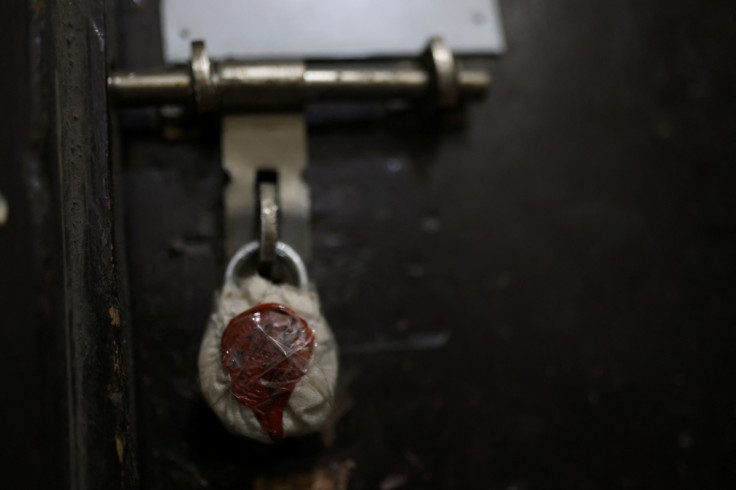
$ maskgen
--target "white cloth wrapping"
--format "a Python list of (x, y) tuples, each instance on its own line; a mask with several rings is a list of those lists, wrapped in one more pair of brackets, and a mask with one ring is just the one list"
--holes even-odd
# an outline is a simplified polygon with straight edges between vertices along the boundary
[(257, 305), (267, 303), (279, 303), (290, 308), (306, 321), (315, 334), (315, 347), (306, 372), (298, 382), (290, 396), (283, 415), (283, 437), (303, 435), (317, 431), (328, 417), (333, 407), (338, 368), (337, 347), (333, 334), (321, 313), (318, 295), (312, 287), (300, 289), (287, 285), (276, 285), (254, 274), (238, 284), (230, 282), (225, 284), (221, 292), (215, 299), (215, 309), (209, 320), (200, 349), (198, 365), (201, 391), (208, 403), (230, 432), (266, 443), (273, 442), (257, 420), (250, 407), (241, 403), (232, 395), (230, 377), (222, 367), (221, 339), (224, 331), (232, 318)]

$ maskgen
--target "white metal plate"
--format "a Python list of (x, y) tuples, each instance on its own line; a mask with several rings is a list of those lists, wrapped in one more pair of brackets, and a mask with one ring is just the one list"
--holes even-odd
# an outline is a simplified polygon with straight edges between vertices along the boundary
[(259, 58), (358, 58), (374, 56), (399, 56), (414, 55), (422, 50), (431, 36), (442, 35), (457, 54), (501, 54), (506, 48), (497, 0), (162, 0), (161, 10), (165, 61), (171, 63), (189, 60), (190, 44), (193, 39), (205, 39), (209, 55), (214, 58), (240, 57)]

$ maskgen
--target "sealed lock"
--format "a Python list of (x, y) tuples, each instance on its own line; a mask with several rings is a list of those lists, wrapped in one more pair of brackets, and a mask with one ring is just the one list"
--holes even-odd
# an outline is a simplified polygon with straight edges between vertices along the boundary
[[(253, 242), (240, 249), (229, 262), (222, 289), (215, 300), (215, 305), (204, 335), (199, 354), (199, 377), (202, 393), (213, 410), (230, 432), (268, 443), (290, 436), (305, 435), (319, 430), (333, 410), (338, 368), (337, 347), (333, 334), (321, 312), (317, 292), (309, 282), (301, 259), (287, 244), (277, 242), (277, 261), (282, 261), (295, 283), (279, 283), (259, 275), (249, 264), (258, 253), (258, 242)], [(241, 269), (251, 270), (251, 274), (244, 276), (237, 275)]]

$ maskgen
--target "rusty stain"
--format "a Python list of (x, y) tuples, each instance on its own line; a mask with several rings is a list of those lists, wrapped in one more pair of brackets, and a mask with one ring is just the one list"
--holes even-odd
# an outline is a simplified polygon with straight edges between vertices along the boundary
[(122, 361), (119, 349), (117, 342), (114, 342), (114, 348), (115, 348), (113, 356), (114, 366), (114, 372), (116, 375), (120, 375), (121, 371), (121, 363)]
[(119, 461), (121, 464), (123, 463), (125, 446), (125, 437), (120, 435), (116, 435), (115, 437), (115, 441), (117, 453)]
[(119, 310), (118, 308), (114, 306), (110, 306), (109, 311), (110, 319), (111, 317), (111, 322), (113, 326), (120, 326), (120, 321)]
[(407, 475), (403, 474), (391, 474), (384, 479), (380, 484), (380, 490), (394, 490), (399, 488), (405, 485), (407, 481)]
[(31, 2), (30, 7), (34, 20), (38, 20), (42, 18), (45, 14), (45, 3), (41, 1), (37, 1), (35, 2)]
[(347, 490), (350, 476), (355, 467), (355, 462), (351, 459), (341, 463), (336, 463), (327, 468), (319, 468), (307, 473), (303, 473), (291, 475), (267, 476), (257, 476), (253, 486), (254, 490)]

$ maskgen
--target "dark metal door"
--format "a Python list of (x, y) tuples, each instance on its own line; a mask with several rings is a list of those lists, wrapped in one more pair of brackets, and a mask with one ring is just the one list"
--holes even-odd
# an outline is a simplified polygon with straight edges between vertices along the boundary
[(734, 229), (734, 64), (733, 10), (727, 2), (502, 2), (510, 48), (506, 58), (490, 63), (497, 85), (489, 101), (470, 111), (471, 123), (463, 130), (427, 122), (418, 115), (387, 115), (375, 109), (311, 109), (309, 179), (314, 207), (312, 273), (342, 349), (339, 409), (334, 422), (324, 434), (267, 449), (229, 436), (196, 391), (196, 358), (198, 345), (223, 268), (221, 191), (226, 179), (220, 169), (216, 123), (182, 139), (165, 132), (155, 111), (108, 113), (104, 85), (107, 66), (136, 69), (162, 65), (156, 1), (89, 1), (0, 6), (7, 56), (2, 112), (13, 127), (1, 132), (0, 190), (10, 201), (9, 222), (0, 228), (0, 298), (5, 449), (18, 457), (2, 459), (8, 481), (36, 488), (307, 488), (316, 481), (338, 488), (731, 488), (736, 480), (734, 443)]

